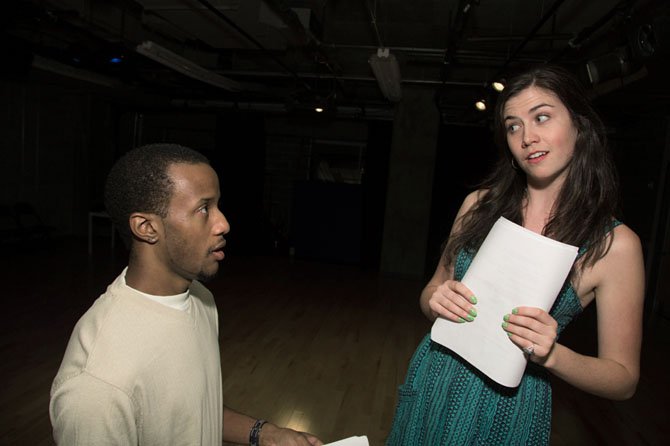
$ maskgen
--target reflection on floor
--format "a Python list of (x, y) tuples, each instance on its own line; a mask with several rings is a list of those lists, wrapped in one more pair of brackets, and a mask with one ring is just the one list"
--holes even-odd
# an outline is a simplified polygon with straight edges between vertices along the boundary
[[(416, 299), (423, 284), (418, 281), (386, 277), (351, 266), (321, 264), (279, 257), (229, 257), (224, 260), (220, 275), (208, 285), (216, 296), (221, 318), (222, 361), (225, 403), (240, 410), (297, 429), (312, 431), (327, 442), (354, 435), (368, 435), (371, 445), (382, 445), (393, 415), (397, 386), (401, 382), (414, 347), (431, 326), (419, 313)], [(5, 387), (0, 394), (0, 445), (53, 445), (47, 409), (49, 389), (74, 323), (126, 264), (122, 247), (113, 252), (105, 244), (98, 244), (89, 258), (85, 240), (63, 240), (29, 250), (13, 249), (1, 255), (10, 261), (0, 269), (6, 286), (0, 335), (1, 381)], [(614, 402), (587, 395), (555, 379), (552, 445), (635, 445), (670, 444), (669, 390), (670, 362), (668, 358), (670, 330), (659, 322), (645, 334), (641, 380), (637, 393), (630, 401)], [(580, 321), (568, 329), (562, 340), (584, 354), (594, 351), (594, 320), (594, 311), (587, 311)]]

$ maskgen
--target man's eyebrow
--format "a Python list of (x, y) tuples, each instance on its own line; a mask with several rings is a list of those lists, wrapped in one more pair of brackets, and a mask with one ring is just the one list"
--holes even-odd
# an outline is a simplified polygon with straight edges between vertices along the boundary
[(196, 207), (197, 205), (198, 207), (205, 204), (209, 204), (216, 201), (217, 200), (213, 197), (202, 197), (204, 198), (200, 198), (196, 203)]

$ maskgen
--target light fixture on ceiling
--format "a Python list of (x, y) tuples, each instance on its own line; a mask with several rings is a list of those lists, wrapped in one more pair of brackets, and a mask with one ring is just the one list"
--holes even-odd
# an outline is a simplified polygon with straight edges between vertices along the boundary
[(504, 90), (505, 86), (503, 81), (501, 80), (499, 81), (493, 81), (491, 85), (494, 90), (498, 92), (502, 92)]
[(57, 61), (37, 55), (33, 55), (32, 66), (38, 69), (51, 72), (63, 76), (107, 87), (119, 87), (123, 85), (122, 83), (113, 78), (106, 76), (97, 73), (63, 64)]
[(479, 111), (484, 111), (488, 108), (487, 107), (485, 99), (481, 99), (476, 102), (475, 103), (475, 108)]
[(201, 66), (151, 41), (145, 41), (136, 47), (137, 52), (155, 61), (184, 75), (208, 84), (234, 92), (251, 89), (249, 86), (220, 75)]
[(379, 86), (383, 94), (389, 101), (396, 102), (400, 101), (402, 97), (400, 72), (398, 62), (395, 56), (389, 52), (389, 48), (378, 48), (377, 53), (370, 56), (368, 61), (377, 80)]
[(337, 92), (334, 89), (329, 92), (327, 96), (317, 95), (314, 99), (313, 106), (313, 110), (317, 113), (322, 113), (326, 112), (331, 113), (337, 108), (336, 103)]

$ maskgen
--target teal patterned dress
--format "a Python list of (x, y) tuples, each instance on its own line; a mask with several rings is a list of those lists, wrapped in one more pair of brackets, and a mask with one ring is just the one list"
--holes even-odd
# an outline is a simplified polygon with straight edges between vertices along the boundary
[[(550, 383), (547, 370), (529, 361), (519, 387), (512, 389), (499, 385), (447, 349), (431, 340), (429, 333), (419, 345), (410, 362), (405, 383), (399, 387), (398, 403), (391, 431), (387, 440), (387, 446), (490, 445), (545, 445), (549, 443), (552, 404)], [(558, 322), (558, 334), (583, 310), (577, 295), (571, 284), (566, 281), (549, 314)], [(454, 271), (456, 280), (461, 280), (471, 263), (474, 255), (462, 252), (457, 257)], [(581, 248), (579, 257), (586, 251)]]

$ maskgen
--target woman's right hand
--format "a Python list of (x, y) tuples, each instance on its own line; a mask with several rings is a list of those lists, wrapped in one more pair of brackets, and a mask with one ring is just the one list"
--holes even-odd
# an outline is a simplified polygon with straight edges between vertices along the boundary
[(435, 317), (441, 317), (456, 323), (471, 322), (478, 315), (474, 306), (478, 301), (472, 291), (459, 281), (451, 280), (447, 280), (437, 287), (428, 300), (428, 304), (429, 308)]

